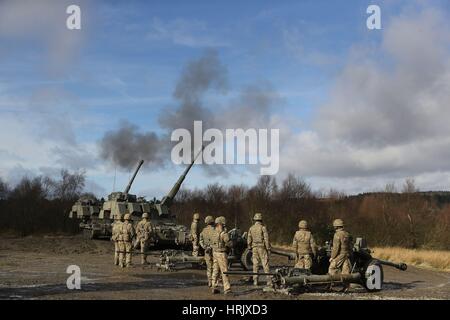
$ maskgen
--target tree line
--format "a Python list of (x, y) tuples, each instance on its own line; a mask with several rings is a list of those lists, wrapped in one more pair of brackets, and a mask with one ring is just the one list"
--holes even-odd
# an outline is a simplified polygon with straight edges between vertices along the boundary
[[(201, 189), (180, 189), (171, 210), (177, 214), (178, 222), (188, 226), (194, 212), (200, 212), (203, 217), (210, 215), (217, 216), (222, 215), (227, 218), (228, 228), (238, 227), (245, 231), (250, 227), (254, 212), (262, 212), (273, 243), (286, 244), (290, 243), (300, 220), (306, 219), (317, 240), (321, 244), (331, 239), (333, 231), (331, 225), (334, 218), (344, 218), (347, 228), (354, 236), (364, 236), (371, 246), (399, 246), (415, 248), (450, 249), (450, 192), (418, 192), (413, 179), (407, 179), (401, 189), (397, 191), (394, 184), (387, 184), (383, 191), (354, 195), (347, 195), (336, 190), (330, 190), (326, 192), (315, 192), (305, 180), (293, 174), (289, 175), (279, 183), (273, 176), (261, 176), (254, 186), (210, 184)], [(31, 178), (25, 177), (12, 188), (0, 179), (0, 233), (22, 236), (38, 234), (74, 234), (80, 232), (77, 220), (68, 218), (68, 213), (71, 207), (80, 196), (84, 195), (85, 177), (84, 172), (72, 172), (63, 169), (57, 179), (44, 176)]]
[(298, 222), (303, 219), (307, 220), (319, 243), (323, 244), (331, 239), (333, 234), (332, 221), (336, 218), (341, 218), (345, 221), (347, 229), (356, 237), (365, 237), (371, 246), (399, 246), (414, 248), (450, 249), (450, 192), (418, 192), (413, 179), (407, 179), (399, 192), (393, 184), (387, 184), (384, 191), (349, 196), (336, 190), (330, 190), (326, 192), (313, 192), (309, 184), (300, 178), (290, 173), (279, 185), (274, 177), (261, 176), (255, 186), (234, 185), (227, 187), (216, 184), (212, 184), (203, 189), (189, 190), (180, 190), (174, 209), (183, 224), (189, 224), (193, 212), (201, 212), (203, 217), (209, 214), (214, 216), (223, 215), (227, 218), (228, 229), (237, 226), (245, 231), (250, 227), (254, 212), (262, 212), (273, 243), (289, 244), (298, 226)]

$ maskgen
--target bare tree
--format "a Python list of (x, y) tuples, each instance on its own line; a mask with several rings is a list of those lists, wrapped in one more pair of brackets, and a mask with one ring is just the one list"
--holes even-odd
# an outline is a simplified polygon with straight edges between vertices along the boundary
[(9, 192), (9, 188), (7, 184), (0, 178), (0, 200), (3, 200), (7, 199)]
[(281, 199), (298, 199), (311, 197), (312, 195), (310, 186), (302, 178), (294, 176), (291, 172), (283, 181), (281, 189), (279, 193)]
[(390, 182), (392, 183), (388, 183), (385, 185), (384, 192), (387, 193), (396, 193), (397, 191), (397, 189), (394, 182)]
[(420, 190), (416, 187), (415, 182), (416, 181), (412, 178), (408, 178), (404, 181), (406, 182), (403, 184), (402, 192), (404, 193), (408, 193), (408, 194), (417, 192)]
[(48, 177), (44, 179), (45, 184), (49, 186), (51, 191), (50, 193), (53, 198), (64, 200), (72, 200), (78, 197), (81, 193), (84, 188), (85, 184), (85, 172), (78, 172), (70, 173), (68, 170), (64, 169), (60, 173), (60, 180), (54, 180)]
[(270, 200), (273, 196), (277, 194), (278, 190), (278, 186), (274, 177), (266, 175), (262, 176), (260, 176), (254, 188), (253, 188), (255, 192), (257, 198), (261, 200), (266, 201)]

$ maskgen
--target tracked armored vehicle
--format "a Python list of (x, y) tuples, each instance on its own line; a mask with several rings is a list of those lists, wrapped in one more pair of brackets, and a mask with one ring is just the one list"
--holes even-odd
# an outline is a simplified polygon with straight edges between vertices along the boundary
[(145, 199), (129, 193), (133, 182), (144, 161), (142, 159), (135, 170), (133, 175), (124, 191), (122, 192), (113, 192), (109, 195), (107, 200), (102, 203), (97, 202), (95, 206), (93, 205), (91, 200), (86, 203), (92, 204), (89, 206), (81, 206), (83, 209), (78, 209), (80, 205), (87, 202), (80, 199), (72, 208), (72, 210), (69, 216), (72, 218), (81, 218), (80, 227), (83, 231), (85, 237), (90, 239), (105, 238), (111, 236), (111, 225), (116, 214), (120, 214), (123, 215), (128, 213), (134, 215), (141, 215), (148, 206), (148, 202), (145, 201)]
[(70, 213), (70, 218), (78, 218), (82, 219), (80, 225), (86, 237), (92, 239), (111, 237), (111, 225), (116, 214), (130, 214), (134, 225), (136, 225), (141, 219), (142, 213), (147, 212), (150, 220), (154, 228), (154, 232), (152, 236), (151, 246), (159, 248), (175, 248), (184, 249), (188, 248), (192, 245), (188, 228), (183, 225), (177, 224), (175, 214), (171, 212), (170, 208), (176, 195), (188, 173), (203, 149), (203, 147), (197, 154), (174, 185), (168, 194), (160, 200), (147, 201), (144, 197), (139, 197), (129, 193), (132, 184), (138, 172), (144, 161), (140, 161), (124, 192), (114, 192), (109, 195), (107, 200), (103, 202), (100, 210), (99, 208), (85, 209), (86, 214)]
[(183, 182), (196, 160), (203, 150), (203, 147), (197, 154), (174, 185), (168, 194), (159, 201), (155, 199), (149, 203), (148, 211), (150, 218), (150, 220), (154, 228), (153, 241), (153, 245), (158, 248), (176, 248), (183, 249), (190, 248), (192, 244), (190, 237), (190, 232), (186, 226), (177, 224), (175, 214), (171, 212), (170, 208), (176, 195), (178, 192)]

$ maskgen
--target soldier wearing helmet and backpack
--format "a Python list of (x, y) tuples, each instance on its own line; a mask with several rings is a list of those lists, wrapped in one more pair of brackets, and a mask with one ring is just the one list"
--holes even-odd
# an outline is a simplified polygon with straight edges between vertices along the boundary
[(207, 273), (208, 285), (210, 288), (212, 285), (213, 258), (212, 249), (212, 241), (215, 230), (214, 229), (214, 218), (211, 216), (207, 216), (204, 221), (206, 225), (200, 234), (199, 241), (200, 246), (204, 249), (204, 257), (207, 269)]
[[(333, 221), (333, 225), (335, 232), (333, 239), (331, 256), (329, 260), (330, 262), (329, 269), (328, 273), (332, 275), (339, 273), (344, 274), (350, 274), (352, 269), (350, 259), (352, 252), (352, 238), (350, 234), (344, 229), (344, 223), (342, 219), (336, 219)], [(347, 291), (350, 285), (346, 284), (343, 290)]]
[(151, 235), (153, 231), (153, 227), (151, 223), (148, 219), (149, 216), (147, 212), (142, 213), (142, 220), (137, 224), (136, 229), (136, 234), (137, 238), (135, 244), (135, 248), (140, 245), (141, 259), (141, 264), (147, 264), (147, 256), (145, 253), (149, 244), (149, 242)]
[[(252, 255), (253, 271), (254, 273), (258, 272), (259, 264), (261, 264), (265, 273), (269, 273), (269, 258), (271, 247), (267, 230), (265, 226), (262, 222), (262, 213), (255, 213), (254, 218), (253, 216), (254, 224), (250, 228), (248, 232), (247, 244), (249, 249), (252, 250)], [(258, 276), (254, 274), (253, 279), (254, 285), (257, 286), (258, 284)], [(267, 285), (270, 286), (272, 282), (270, 276), (267, 281)]]
[[(132, 241), (135, 236), (135, 232), (131, 220), (131, 214), (125, 214), (123, 223), (121, 227), (120, 234), (121, 239), (119, 243), (120, 252), (119, 259), (119, 263), (121, 267), (130, 267), (132, 262), (132, 248), (133, 246)], [(124, 255), (125, 257), (125, 266), (124, 263)]]
[(299, 268), (311, 270), (313, 258), (317, 253), (317, 248), (312, 233), (308, 230), (308, 226), (307, 221), (301, 220), (299, 223), (299, 230), (295, 234), (293, 240), (293, 245), (296, 255), (296, 261), (295, 268)]
[(213, 251), (213, 262), (212, 285), (212, 293), (215, 294), (220, 292), (218, 288), (218, 282), (219, 274), (221, 275), (224, 289), (224, 294), (231, 294), (231, 288), (229, 280), (228, 275), (223, 273), (228, 271), (228, 260), (227, 249), (229, 245), (230, 239), (228, 234), (226, 230), (226, 221), (225, 217), (221, 216), (215, 219), (216, 228), (212, 234), (212, 244), (211, 244)]
[(111, 241), (114, 241), (115, 250), (114, 255), (114, 263), (116, 266), (119, 265), (120, 247), (121, 235), (120, 235), (122, 223), (122, 215), (117, 213), (114, 217), (114, 221), (112, 225), (112, 232)]

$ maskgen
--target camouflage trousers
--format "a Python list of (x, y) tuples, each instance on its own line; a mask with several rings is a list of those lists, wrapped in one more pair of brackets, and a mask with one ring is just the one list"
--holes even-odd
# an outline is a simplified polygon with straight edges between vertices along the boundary
[(147, 256), (145, 253), (148, 245), (148, 241), (144, 239), (137, 239), (135, 242), (134, 247), (136, 250), (139, 246), (140, 250), (141, 256), (141, 264), (146, 264), (147, 262)]
[(119, 241), (114, 241), (115, 252), (114, 253), (114, 263), (115, 265), (119, 265), (120, 248)]
[(312, 259), (310, 254), (303, 254), (301, 255), (299, 254), (296, 261), (295, 268), (310, 269), (311, 269), (312, 263)]
[(340, 272), (342, 274), (350, 274), (351, 270), (351, 263), (348, 254), (340, 254), (334, 259), (330, 262), (329, 269), (328, 273), (331, 275), (337, 274)]
[(224, 292), (228, 292), (231, 288), (229, 280), (228, 275), (222, 273), (228, 271), (228, 264), (227, 253), (223, 252), (213, 252), (213, 260), (212, 283), (212, 287), (213, 289), (217, 288), (218, 284), (219, 271), (221, 275), (224, 288)]
[(212, 281), (213, 269), (214, 259), (212, 253), (205, 253), (204, 257), (206, 265), (206, 271), (208, 282), (208, 286), (211, 287), (212, 285)]
[[(252, 250), (252, 255), (253, 271), (254, 273), (258, 272), (259, 268), (259, 264), (260, 266), (261, 264), (264, 271), (264, 273), (268, 273), (270, 272), (269, 267), (269, 262), (268, 253), (265, 247), (253, 247)], [(258, 281), (258, 276), (254, 274), (253, 279), (255, 285)], [(268, 277), (267, 280), (267, 284), (269, 285), (272, 283), (271, 278), (272, 277)]]
[(199, 251), (200, 247), (199, 246), (199, 242), (198, 238), (194, 238), (192, 241), (193, 250), (192, 253), (193, 256), (197, 256), (199, 255)]
[(132, 259), (132, 246), (133, 248), (132, 242), (127, 241), (120, 241), (119, 244), (120, 253), (119, 256), (119, 265), (122, 267), (127, 266), (127, 267), (131, 265)]

